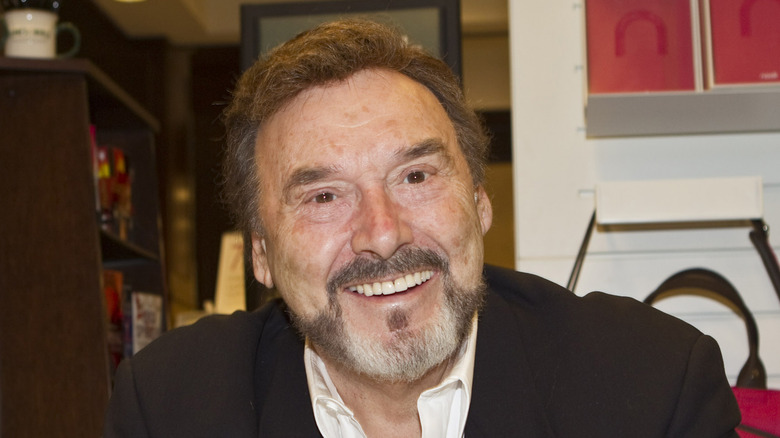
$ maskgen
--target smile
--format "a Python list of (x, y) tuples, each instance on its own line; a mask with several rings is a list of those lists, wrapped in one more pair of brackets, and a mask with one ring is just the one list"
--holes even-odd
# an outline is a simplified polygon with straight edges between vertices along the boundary
[(376, 295), (390, 295), (399, 292), (405, 291), (410, 288), (421, 284), (429, 280), (433, 276), (433, 271), (422, 271), (411, 274), (407, 274), (392, 281), (368, 283), (349, 287), (350, 291), (359, 293), (369, 297)]

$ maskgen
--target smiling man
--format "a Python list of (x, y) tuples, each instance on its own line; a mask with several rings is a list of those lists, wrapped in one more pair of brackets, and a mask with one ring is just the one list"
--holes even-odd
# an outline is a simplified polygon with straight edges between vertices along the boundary
[(394, 30), (368, 21), (341, 21), (320, 26), (277, 48), (243, 74), (224, 116), (229, 137), (225, 165), (225, 194), (250, 242), (255, 278), (282, 296), (258, 311), (204, 319), (195, 325), (170, 332), (119, 367), (104, 436), (450, 437), (664, 437), (732, 437), (740, 415), (724, 375), (721, 356), (713, 340), (683, 323), (632, 300), (595, 293), (582, 298), (536, 276), (483, 266), (483, 236), (491, 226), (492, 208), (483, 187), (487, 140), (474, 113), (467, 107), (457, 81), (445, 64), (410, 45)]
[[(420, 392), (437, 385), (469, 330), (482, 296), (482, 237), (491, 224), (491, 209), (483, 188), (475, 186), (467, 162), (459, 149), (456, 132), (441, 104), (428, 89), (403, 74), (371, 66), (338, 82), (305, 89), (265, 122), (257, 137), (256, 161), (264, 189), (259, 208), (263, 231), (252, 235), (255, 276), (283, 293), (296, 327), (310, 339), (311, 355), (318, 355), (343, 398), (368, 434), (378, 436), (390, 427), (400, 436), (417, 436), (421, 431), (415, 408)], [(382, 387), (380, 399), (365, 396)], [(390, 414), (388, 419), (371, 413), (379, 409)]]

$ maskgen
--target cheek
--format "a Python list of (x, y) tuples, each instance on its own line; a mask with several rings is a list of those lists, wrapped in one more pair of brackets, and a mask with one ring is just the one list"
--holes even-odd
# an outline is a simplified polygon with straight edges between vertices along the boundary
[(476, 204), (473, 200), (473, 192), (467, 188), (460, 188), (445, 204), (445, 208), (436, 221), (437, 226), (445, 233), (450, 233), (454, 243), (459, 247), (463, 247), (473, 240), (473, 234), (476, 233), (481, 236), (481, 229)]
[(463, 284), (471, 284), (472, 277), (481, 275), (483, 260), (483, 236), (476, 204), (473, 200), (473, 195), (469, 190), (469, 194), (463, 193), (449, 203), (446, 212), (435, 226), (441, 243), (448, 253), (453, 274)]
[(295, 256), (300, 253), (296, 251), (292, 253), (285, 253), (275, 257), (275, 262), (271, 269), (275, 277), (275, 287), (295, 314), (313, 316), (315, 312), (327, 303), (327, 294), (324, 281), (317, 281), (321, 276), (319, 272), (319, 265), (314, 256)]
[(333, 229), (323, 230), (321, 226), (315, 226), (305, 223), (297, 223), (278, 227), (271, 237), (275, 244), (269, 247), (269, 263), (276, 287), (285, 300), (296, 313), (309, 316), (327, 304), (327, 292), (326, 285), (330, 274), (337, 262), (344, 246), (343, 233)]
[(462, 284), (471, 284), (469, 279), (474, 276), (474, 272), (482, 273), (483, 248), (481, 228), (475, 204), (473, 202), (473, 195), (461, 196), (444, 198), (435, 206), (429, 206), (423, 211), (417, 210), (413, 211), (418, 236), (417, 241), (420, 246), (432, 245), (442, 250), (449, 260), (452, 273), (455, 277), (456, 281)]
[(451, 223), (451, 229), (456, 230), (453, 236), (455, 245), (458, 249), (458, 255), (466, 257), (471, 257), (475, 252), (474, 245), (481, 247), (482, 237), (481, 228), (477, 212), (475, 206), (467, 202), (463, 202), (458, 206), (453, 208), (449, 215), (455, 223)]

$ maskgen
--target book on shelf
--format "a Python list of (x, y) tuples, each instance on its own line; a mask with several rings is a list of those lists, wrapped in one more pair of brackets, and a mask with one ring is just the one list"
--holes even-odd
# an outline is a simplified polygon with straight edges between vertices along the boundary
[(588, 89), (591, 94), (657, 91), (695, 91), (703, 88), (699, 27), (698, 0), (587, 0), (585, 8), (586, 34), (588, 73)]
[(103, 276), (102, 280), (107, 324), (107, 339), (108, 351), (113, 372), (123, 358), (130, 357), (162, 334), (164, 324), (162, 295), (135, 290), (121, 270), (117, 269), (103, 269)]
[(95, 174), (96, 188), (96, 203), (100, 224), (103, 229), (114, 234), (121, 240), (127, 240), (133, 225), (133, 211), (132, 194), (133, 174), (128, 157), (123, 149), (115, 146), (98, 144), (96, 138), (96, 128), (93, 124), (90, 128), (92, 141), (93, 159), (93, 166)]
[(107, 343), (112, 371), (114, 371), (124, 356), (123, 339), (123, 328), (122, 293), (124, 285), (123, 273), (117, 270), (103, 269), (103, 288), (105, 303), (107, 326)]
[(163, 328), (163, 305), (162, 296), (157, 294), (139, 291), (131, 291), (128, 298), (125, 302), (129, 305), (129, 311), (125, 316), (125, 354), (129, 356), (135, 354), (162, 334)]
[(115, 231), (121, 240), (127, 240), (129, 231), (132, 226), (132, 217), (133, 211), (131, 186), (132, 182), (128, 160), (122, 148), (112, 147), (114, 168), (112, 181), (113, 209), (113, 215), (115, 226)]
[(702, 10), (708, 87), (756, 85), (780, 86), (780, 2), (773, 0), (702, 0)]
[(105, 228), (113, 223), (113, 206), (112, 183), (112, 170), (111, 166), (109, 148), (105, 146), (96, 146), (97, 166), (98, 197), (99, 201), (98, 210), (101, 227)]
[(100, 173), (101, 172), (97, 138), (97, 128), (94, 124), (90, 124), (89, 128), (90, 142), (90, 155), (91, 159), (95, 197), (95, 207), (99, 218), (100, 217), (101, 209), (101, 196)]
[(132, 287), (124, 284), (122, 296), (123, 320), (123, 329), (122, 333), (123, 337), (123, 357), (127, 358), (132, 356), (134, 354), (133, 341), (133, 331), (132, 302)]

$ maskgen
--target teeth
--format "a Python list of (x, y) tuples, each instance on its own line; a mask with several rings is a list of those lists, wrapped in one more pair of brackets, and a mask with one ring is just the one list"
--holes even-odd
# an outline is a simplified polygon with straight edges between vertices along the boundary
[(359, 293), (369, 297), (375, 295), (390, 295), (424, 283), (432, 277), (433, 271), (422, 271), (400, 277), (392, 281), (369, 283), (348, 287), (348, 290)]

